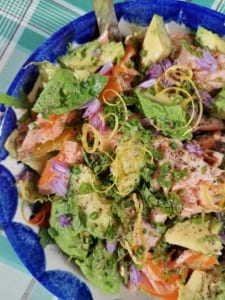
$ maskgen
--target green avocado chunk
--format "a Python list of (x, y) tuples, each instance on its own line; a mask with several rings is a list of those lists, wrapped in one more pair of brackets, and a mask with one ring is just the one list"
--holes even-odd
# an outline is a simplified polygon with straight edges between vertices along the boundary
[(187, 122), (185, 112), (181, 105), (181, 104), (175, 102), (168, 99), (167, 103), (165, 98), (161, 98), (157, 95), (152, 95), (150, 91), (146, 90), (142, 90), (136, 87), (135, 92), (139, 100), (141, 110), (148, 119), (150, 119), (153, 124), (162, 131), (165, 135), (173, 137), (182, 140), (191, 138), (191, 134), (188, 130), (190, 127), (186, 126)]
[(115, 294), (119, 293), (120, 288), (121, 280), (119, 273), (117, 269), (117, 255), (113, 253), (109, 253), (105, 248), (105, 246), (102, 241), (98, 241), (98, 242), (93, 249), (91, 254), (82, 262), (76, 260), (76, 263), (80, 266), (81, 270), (91, 284), (92, 284), (101, 290), (107, 293), (111, 294)]
[(196, 33), (196, 39), (200, 44), (200, 45), (204, 47), (208, 47), (211, 50), (217, 50), (223, 53), (225, 53), (225, 40), (222, 38), (217, 34), (201, 26), (199, 26)]
[(106, 84), (108, 80), (106, 76), (95, 74), (90, 75), (87, 80), (83, 81), (79, 81), (74, 75), (72, 71), (64, 69), (58, 68), (55, 72), (50, 81), (48, 81), (44, 89), (41, 93), (35, 104), (32, 109), (35, 113), (41, 113), (45, 116), (61, 114), (78, 108), (92, 99), (97, 97)]
[(204, 271), (198, 270), (194, 270), (191, 276), (188, 281), (185, 285), (180, 285), (179, 291), (179, 295), (178, 300), (195, 300), (199, 298), (197, 298), (201, 293), (201, 300), (206, 299), (204, 294), (207, 293), (208, 288), (210, 280), (210, 276), (205, 273)]
[(179, 293), (178, 300), (221, 300), (225, 299), (225, 286), (224, 279), (221, 272), (217, 269), (212, 272), (208, 272), (200, 270), (194, 270), (186, 284), (180, 284), (179, 289)]
[(204, 254), (209, 255), (216, 255), (216, 256), (221, 254), (222, 246), (222, 242), (218, 234), (213, 230), (210, 221), (202, 222), (194, 222), (190, 220), (187, 220), (183, 222), (177, 223), (172, 227), (168, 229), (165, 235), (165, 241), (169, 243), (169, 244), (181, 246), (185, 248), (191, 249)]
[(110, 213), (111, 203), (105, 198), (104, 194), (96, 192), (93, 188), (96, 183), (95, 176), (90, 168), (81, 164), (75, 166), (71, 173), (70, 185), (67, 197), (60, 200), (53, 201), (52, 205), (50, 221), (50, 227), (49, 232), (51, 236), (65, 253), (74, 259), (75, 263), (79, 266), (82, 272), (91, 284), (108, 293), (115, 294), (119, 292), (121, 280), (118, 270), (118, 261), (117, 253), (111, 253), (106, 250), (105, 240), (106, 236), (106, 231), (112, 220)]
[[(49, 232), (51, 236), (55, 241), (63, 252), (72, 257), (82, 260), (84, 260), (88, 253), (91, 244), (93, 239), (89, 233), (85, 230), (79, 217), (79, 211), (74, 211), (71, 207), (70, 203), (62, 200), (63, 201), (57, 201), (52, 203), (50, 222), (50, 228)], [(69, 222), (65, 225), (61, 224), (59, 217), (64, 218)]]
[(59, 61), (62, 66), (74, 71), (75, 75), (80, 79), (86, 79), (87, 75), (95, 72), (102, 66), (110, 62), (112, 63), (116, 60), (120, 60), (124, 54), (124, 48), (122, 42), (116, 42), (112, 41), (102, 45), (100, 45), (98, 41), (93, 41), (86, 44), (73, 49), (67, 54), (59, 58)]
[(36, 64), (38, 68), (40, 77), (41, 77), (41, 80), (44, 85), (52, 79), (52, 78), (55, 74), (58, 69), (58, 66), (47, 61), (37, 62)]
[(70, 191), (73, 195), (70, 200), (71, 204), (74, 208), (78, 207), (80, 212), (84, 217), (84, 222), (86, 230), (93, 236), (102, 239), (105, 237), (105, 233), (108, 227), (112, 223), (112, 218), (110, 214), (111, 201), (107, 200), (103, 193), (99, 193), (94, 190), (94, 185), (98, 186), (94, 174), (91, 169), (84, 165), (79, 165), (79, 174), (72, 174), (70, 182), (71, 182), (71, 186)]
[(143, 48), (142, 63), (144, 66), (148, 66), (152, 63), (154, 63), (157, 61), (162, 60), (169, 56), (172, 50), (172, 42), (168, 33), (167, 32), (163, 19), (161, 16), (155, 14), (152, 19), (146, 33), (143, 43)]
[(225, 120), (225, 86), (223, 86), (223, 87), (219, 93), (213, 98), (212, 105), (210, 112), (213, 116), (218, 118), (221, 119)]
[(113, 176), (115, 184), (117, 188), (120, 195), (124, 197), (130, 194), (137, 186), (140, 181), (140, 172), (146, 161), (144, 146), (141, 141), (137, 137), (133, 136), (128, 145), (127, 141), (123, 142), (117, 147), (116, 152), (116, 156), (114, 160), (111, 165), (110, 170)]
[[(69, 192), (66, 200), (56, 201), (52, 203), (50, 222), (50, 227), (55, 233), (53, 237), (61, 249), (67, 254), (78, 259), (83, 260), (86, 256), (89, 250), (89, 248), (95, 238), (104, 239), (106, 231), (112, 220), (110, 213), (111, 203), (107, 200), (103, 194), (93, 191), (92, 187), (92, 183), (94, 183), (95, 177), (90, 169), (84, 165), (80, 165), (78, 173), (71, 175)], [(68, 222), (65, 226), (60, 220), (61, 217)]]

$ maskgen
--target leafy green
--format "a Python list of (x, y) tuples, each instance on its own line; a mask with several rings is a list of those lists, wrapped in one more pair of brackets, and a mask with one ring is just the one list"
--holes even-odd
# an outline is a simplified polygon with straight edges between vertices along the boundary
[(203, 51), (202, 49), (198, 50), (196, 50), (196, 48), (191, 45), (190, 44), (187, 40), (183, 39), (182, 38), (180, 42), (183, 47), (185, 47), (186, 50), (189, 51), (189, 52), (197, 57), (202, 57), (203, 55)]
[[(85, 162), (89, 168), (90, 167), (93, 170), (96, 175), (98, 174), (98, 175), (102, 172), (106, 171), (109, 167), (111, 162), (111, 156), (104, 153), (98, 152), (97, 151), (95, 156), (88, 154), (84, 151), (83, 154)], [(105, 178), (106, 180), (106, 177), (104, 177)], [(105, 176), (105, 172), (104, 175)]]
[(107, 77), (100, 75), (94, 74), (90, 75), (86, 81), (80, 81), (76, 79), (72, 71), (59, 68), (55, 73), (49, 82), (47, 82), (46, 86), (40, 95), (32, 109), (34, 112), (41, 113), (45, 116), (54, 115), (64, 113), (72, 110), (77, 109), (82, 105), (86, 103), (98, 95), (103, 88), (107, 82)]
[(127, 121), (123, 123), (123, 133), (122, 140), (124, 141), (128, 141), (135, 136), (138, 136), (138, 138), (141, 142), (145, 144), (146, 148), (148, 145), (152, 138), (152, 134), (150, 130), (146, 129), (143, 127), (138, 119), (133, 119), (128, 122), (129, 121)]
[(156, 169), (156, 166), (152, 164), (146, 163), (146, 165), (140, 170), (140, 174), (141, 174), (143, 180), (148, 183), (150, 180)]
[(140, 189), (140, 193), (145, 204), (145, 206), (150, 207), (148, 208), (153, 208), (159, 206), (160, 202), (158, 198), (149, 190), (151, 189), (148, 189), (146, 185), (142, 185), (144, 186)]
[(27, 99), (26, 97), (15, 98), (15, 97), (7, 95), (8, 94), (0, 94), (0, 103), (6, 105), (4, 106), (9, 107), (11, 106), (15, 108), (23, 109), (27, 109), (30, 108), (31, 104)]
[(188, 128), (186, 125), (187, 122), (185, 112), (180, 104), (175, 101), (171, 101), (171, 100), (167, 103), (163, 103), (156, 100), (156, 97), (147, 91), (144, 91), (138, 88), (134, 90), (138, 98), (141, 109), (146, 117), (150, 119), (155, 126), (163, 132), (163, 134), (168, 135), (175, 138), (183, 140), (189, 138), (190, 138), (190, 133), (187, 132)]
[(172, 172), (171, 174), (172, 168), (172, 164), (171, 166), (170, 162), (164, 162), (159, 168), (159, 176), (158, 181), (161, 187), (163, 187), (170, 188), (172, 184)]
[[(115, 105), (108, 105), (104, 107), (104, 114), (108, 115), (106, 120), (107, 122), (107, 126), (112, 129), (115, 127), (115, 122), (116, 122), (115, 118), (115, 114), (120, 123), (124, 122), (125, 114), (124, 106), (123, 106), (122, 102)], [(128, 115), (130, 114), (130, 111), (127, 111)]]
[(170, 218), (177, 216), (180, 212), (182, 208), (182, 204), (181, 200), (179, 196), (176, 192), (169, 192), (166, 198), (162, 193), (152, 193), (145, 184), (144, 186), (140, 189), (140, 193), (144, 202), (147, 207), (152, 208), (156, 208), (160, 209), (163, 213), (167, 214)]
[(134, 209), (134, 205), (133, 200), (129, 199), (126, 199), (126, 201), (122, 200), (114, 201), (112, 204), (112, 208), (111, 210), (113, 215), (120, 219), (121, 222), (127, 230), (128, 226), (129, 228), (129, 221), (130, 217), (129, 213), (129, 209)]
[(41, 246), (44, 248), (49, 244), (55, 243), (54, 242), (54, 240), (53, 239), (48, 232), (48, 229), (44, 227), (41, 227), (38, 234), (40, 241)]

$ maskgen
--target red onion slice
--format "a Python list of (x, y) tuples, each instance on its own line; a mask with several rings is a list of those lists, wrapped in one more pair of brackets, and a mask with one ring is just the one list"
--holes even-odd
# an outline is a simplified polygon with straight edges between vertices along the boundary
[(202, 101), (205, 107), (210, 108), (211, 108), (213, 100), (213, 99), (209, 93), (204, 90), (200, 90), (199, 93), (202, 99)]
[(61, 226), (65, 228), (66, 227), (70, 226), (72, 222), (71, 217), (65, 214), (60, 215), (58, 217), (58, 221)]
[(151, 79), (144, 81), (138, 85), (139, 87), (144, 88), (148, 88), (152, 86), (156, 83), (156, 80), (154, 79)]
[(58, 161), (54, 160), (56, 161), (52, 161), (51, 168), (58, 173), (64, 174), (68, 175), (69, 171), (69, 169), (67, 165), (62, 162)]
[(141, 279), (141, 275), (140, 271), (136, 269), (136, 268), (133, 264), (130, 266), (129, 273), (129, 278), (130, 282), (129, 286), (132, 288), (137, 288), (139, 286)]
[(100, 108), (101, 108), (101, 104), (99, 100), (100, 99), (94, 98), (96, 99), (93, 99), (84, 105), (83, 105), (79, 108), (84, 109), (85, 109), (85, 111), (82, 117), (84, 118), (89, 117), (90, 117), (98, 112), (99, 112)]
[(148, 75), (150, 79), (156, 79), (162, 75), (166, 70), (172, 66), (172, 62), (168, 59), (164, 59), (161, 63), (157, 63), (152, 66), (147, 73), (147, 75)]
[(54, 177), (52, 181), (51, 182), (51, 186), (48, 188), (52, 191), (50, 192), (57, 194), (61, 196), (65, 196), (67, 192), (68, 188), (69, 177), (69, 173), (70, 171), (67, 165), (62, 162), (55, 160), (52, 159), (51, 162), (51, 169), (53, 169), (54, 175)]
[(191, 154), (201, 155), (203, 151), (199, 145), (191, 143), (186, 143), (185, 148), (188, 152), (193, 153)]
[(104, 119), (100, 118), (100, 117), (99, 113), (98, 113), (94, 115), (90, 118), (89, 119), (89, 123), (101, 133), (104, 133), (106, 129), (106, 124), (104, 123), (106, 123)]
[(116, 249), (117, 248), (117, 244), (116, 243), (108, 242), (107, 240), (106, 244), (106, 248), (109, 253), (113, 253)]
[(105, 64), (98, 72), (98, 74), (103, 75), (107, 73), (112, 69), (113, 65), (113, 63), (111, 62), (109, 62)]
[(203, 54), (203, 56), (197, 59), (196, 60), (197, 65), (204, 70), (209, 71), (215, 71), (217, 68), (217, 63), (215, 59), (209, 51), (204, 51)]

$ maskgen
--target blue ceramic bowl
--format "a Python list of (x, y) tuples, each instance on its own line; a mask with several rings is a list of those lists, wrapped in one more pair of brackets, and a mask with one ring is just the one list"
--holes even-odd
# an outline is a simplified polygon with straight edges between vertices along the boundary
[[(124, 288), (121, 289), (121, 294), (117, 296), (111, 296), (103, 294), (87, 284), (82, 276), (76, 268), (69, 265), (65, 258), (58, 252), (56, 248), (52, 248), (45, 250), (41, 247), (36, 233), (34, 229), (25, 224), (20, 217), (20, 211), (17, 191), (14, 178), (15, 170), (19, 165), (7, 157), (7, 153), (3, 147), (4, 142), (9, 134), (16, 125), (16, 119), (14, 111), (10, 108), (6, 109), (0, 104), (0, 110), (4, 112), (3, 116), (0, 120), (0, 160), (5, 161), (0, 166), (0, 222), (3, 226), (9, 240), (20, 258), (32, 275), (60, 299), (69, 300), (89, 300), (94, 299), (103, 300), (121, 300), (129, 299), (144, 300), (150, 297), (139, 292), (137, 294), (129, 292)], [(137, 0), (116, 4), (116, 11), (118, 19), (123, 18), (127, 21), (147, 26), (155, 13), (163, 16), (166, 22), (173, 20), (182, 23), (195, 30), (199, 24), (219, 34), (225, 35), (225, 16), (212, 10), (189, 3), (172, 0)], [(92, 12), (73, 21), (57, 32), (47, 40), (30, 56), (16, 76), (9, 88), (8, 95), (18, 96), (20, 88), (23, 88), (26, 93), (30, 91), (38, 75), (37, 68), (33, 65), (27, 68), (23, 68), (31, 62), (46, 60), (53, 62), (60, 56), (66, 52), (67, 46), (70, 42), (84, 43), (97, 37), (98, 33), (95, 14)]]

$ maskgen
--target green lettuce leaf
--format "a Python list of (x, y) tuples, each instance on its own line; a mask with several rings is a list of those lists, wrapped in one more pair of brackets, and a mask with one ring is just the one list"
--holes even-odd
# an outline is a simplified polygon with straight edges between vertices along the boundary
[(48, 228), (42, 227), (41, 227), (38, 234), (40, 241), (41, 246), (44, 248), (48, 245), (51, 244), (55, 243), (54, 242), (53, 238), (49, 235), (48, 230)]
[(0, 94), (0, 103), (5, 105), (7, 107), (11, 107), (11, 106), (15, 108), (22, 109), (28, 109), (31, 105), (27, 99), (26, 97), (15, 98), (15, 97), (7, 95), (8, 94)]

